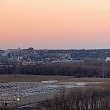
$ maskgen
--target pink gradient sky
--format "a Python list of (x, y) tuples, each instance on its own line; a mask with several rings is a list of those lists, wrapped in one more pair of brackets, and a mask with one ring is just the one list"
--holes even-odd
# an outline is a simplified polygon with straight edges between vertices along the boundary
[(110, 0), (0, 0), (0, 49), (15, 48), (19, 48), (17, 47), (23, 48), (32, 47), (38, 49), (70, 49), (68, 48), (86, 49), (91, 48), (89, 49), (96, 48), (110, 48)]

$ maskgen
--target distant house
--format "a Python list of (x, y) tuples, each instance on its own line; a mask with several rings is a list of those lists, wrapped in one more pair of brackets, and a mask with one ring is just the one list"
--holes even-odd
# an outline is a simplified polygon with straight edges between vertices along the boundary
[(110, 61), (110, 57), (108, 57), (104, 60), (106, 61)]
[(41, 81), (41, 83), (46, 84), (55, 84), (59, 81), (55, 80), (50, 80), (48, 81)]

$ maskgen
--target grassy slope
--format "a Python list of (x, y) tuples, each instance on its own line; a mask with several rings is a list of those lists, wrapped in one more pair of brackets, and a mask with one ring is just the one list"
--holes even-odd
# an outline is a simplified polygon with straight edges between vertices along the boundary
[(26, 82), (36, 82), (44, 80), (55, 80), (67, 82), (72, 82), (70, 81), (75, 82), (109, 82), (110, 80), (110, 78), (75, 78), (72, 76), (55, 76), (45, 75), (47, 76), (43, 75), (16, 75), (16, 78), (15, 75), (0, 75), (0, 82), (19, 82), (17, 81)]

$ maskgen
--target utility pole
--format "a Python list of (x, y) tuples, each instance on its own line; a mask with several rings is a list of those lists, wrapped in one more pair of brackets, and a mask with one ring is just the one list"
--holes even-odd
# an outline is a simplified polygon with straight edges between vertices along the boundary
[(107, 74), (105, 66), (105, 61), (103, 59), (101, 69), (100, 76), (104, 78), (107, 77)]
[(105, 71), (105, 67), (104, 62), (103, 60), (102, 67), (102, 75), (104, 79), (105, 77), (105, 73), (106, 75)]
[(20, 58), (18, 56), (16, 64), (15, 77), (16, 79), (17, 74), (21, 73), (20, 72)]

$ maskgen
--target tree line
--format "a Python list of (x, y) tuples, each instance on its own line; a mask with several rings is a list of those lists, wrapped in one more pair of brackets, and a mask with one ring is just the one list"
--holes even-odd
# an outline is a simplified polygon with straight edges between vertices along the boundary
[(45, 110), (110, 110), (110, 88), (109, 90), (110, 85), (108, 83), (108, 87), (104, 86), (106, 87), (92, 88), (94, 87), (90, 88), (76, 88), (72, 89), (67, 95), (65, 91), (63, 92), (62, 92), (52, 100), (48, 100), (44, 103), (43, 107), (47, 109)]
[(101, 65), (103, 65), (102, 62), (82, 62), (84, 63), (79, 62), (77, 63), (47, 63), (43, 64), (29, 65), (19, 65), (19, 67), (15, 65), (11, 66), (8, 65), (0, 66), (0, 74), (22, 74), (43, 75), (63, 75), (67, 76), (84, 77), (103, 77), (102, 72), (104, 73), (104, 77), (109, 77), (110, 75), (110, 64), (109, 62), (104, 64), (104, 66)]

